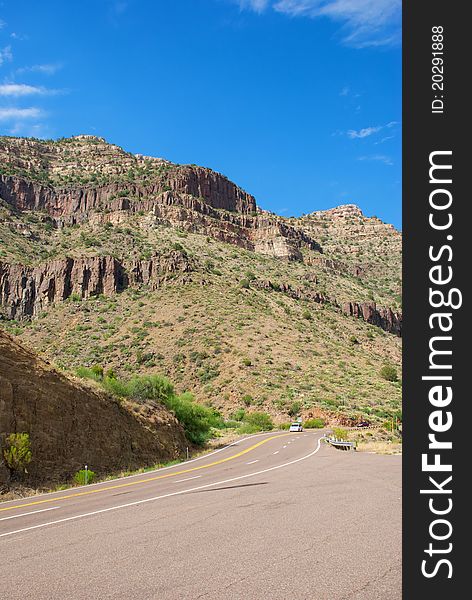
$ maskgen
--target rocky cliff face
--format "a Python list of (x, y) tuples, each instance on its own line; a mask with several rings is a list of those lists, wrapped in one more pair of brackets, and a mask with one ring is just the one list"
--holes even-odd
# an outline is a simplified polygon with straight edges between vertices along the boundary
[[(104, 394), (68, 378), (56, 371), (6, 334), (0, 331), (0, 447), (4, 445), (6, 436), (12, 433), (29, 433), (33, 458), (28, 468), (30, 482), (36, 484), (49, 483), (66, 479), (86, 464), (93, 470), (101, 474), (122, 469), (131, 469), (182, 456), (187, 444), (182, 428), (173, 416), (163, 407), (143, 405), (136, 412), (126, 405), (120, 405)], [(10, 474), (0, 453), (0, 487), (8, 482)]]
[[(29, 230), (27, 217), (32, 214), (40, 215), (44, 222), (56, 231), (79, 226), (121, 226), (136, 218), (144, 219), (142, 226), (148, 228), (163, 226), (197, 234), (267, 256), (305, 264), (316, 273), (360, 280), (372, 291), (385, 276), (386, 268), (391, 276), (387, 295), (399, 297), (401, 234), (375, 217), (367, 219), (356, 205), (347, 205), (297, 218), (286, 219), (257, 208), (255, 198), (220, 174), (195, 165), (177, 165), (163, 159), (130, 154), (96, 136), (79, 136), (54, 142), (0, 137), (0, 200), (10, 213), (18, 216), (17, 222), (8, 221), (8, 226), (35, 243), (34, 234)], [(183, 277), (194, 269), (192, 261), (182, 255), (158, 255), (146, 260), (124, 255), (118, 259), (108, 255), (68, 258), (62, 257), (29, 267), (11, 261), (0, 263), (0, 303), (7, 317), (22, 319), (36, 316), (46, 305), (65, 300), (75, 293), (84, 299), (97, 294), (112, 295), (130, 286), (144, 284), (155, 288), (176, 271)], [(305, 295), (308, 301), (320, 302), (323, 297), (346, 314), (376, 325), (397, 335), (401, 335), (401, 314), (389, 308), (379, 308), (373, 302), (359, 302), (355, 296), (342, 297), (338, 306), (337, 293), (320, 292)]]
[[(147, 260), (136, 259), (122, 262), (112, 257), (97, 257), (77, 259), (68, 258), (54, 261), (35, 267), (27, 267), (0, 263), (0, 309), (7, 318), (20, 320), (35, 317), (50, 305), (67, 300), (75, 295), (79, 299), (85, 299), (102, 294), (108, 296), (118, 293), (129, 287), (144, 285), (152, 291), (171, 279), (175, 283), (175, 277), (179, 275), (179, 283), (188, 283), (192, 281), (191, 275), (198, 267), (196, 261), (180, 251), (174, 251), (167, 254), (154, 256)], [(293, 288), (290, 284), (267, 281), (253, 281), (255, 288), (279, 291), (295, 299), (322, 304), (328, 304), (341, 310), (344, 314), (361, 319), (390, 333), (401, 336), (402, 326), (402, 315), (387, 308), (377, 307), (375, 302), (349, 302), (339, 305), (336, 299), (317, 292), (310, 292), (302, 288)]]
[(75, 295), (80, 299), (85, 299), (102, 294), (110, 296), (132, 286), (143, 284), (154, 290), (168, 278), (177, 275), (184, 276), (194, 270), (194, 261), (181, 252), (175, 251), (164, 255), (157, 255), (147, 260), (136, 259), (123, 263), (112, 257), (96, 257), (77, 259), (68, 258), (54, 261), (33, 267), (0, 263), (0, 304), (6, 317), (12, 319), (24, 319), (36, 316), (49, 305), (69, 299)]

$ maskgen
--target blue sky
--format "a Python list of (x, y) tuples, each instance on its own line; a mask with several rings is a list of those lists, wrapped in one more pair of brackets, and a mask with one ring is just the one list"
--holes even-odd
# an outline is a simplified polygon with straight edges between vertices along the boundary
[(129, 151), (163, 157), (179, 163), (197, 163), (221, 172), (256, 196), (261, 207), (289, 216), (356, 202), (365, 212), (401, 227), (401, 89), (400, 0), (83, 0), (74, 3), (61, 0), (0, 0), (0, 134), (54, 138), (85, 133), (99, 135)]

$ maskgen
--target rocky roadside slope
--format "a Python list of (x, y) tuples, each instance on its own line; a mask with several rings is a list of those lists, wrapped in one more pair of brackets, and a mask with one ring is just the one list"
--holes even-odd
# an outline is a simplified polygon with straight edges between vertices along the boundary
[[(187, 443), (181, 426), (169, 411), (160, 406), (120, 404), (107, 395), (59, 372), (4, 332), (0, 331), (0, 447), (4, 445), (6, 437), (11, 433), (29, 433), (33, 460), (28, 466), (28, 484), (41, 485), (69, 480), (74, 473), (86, 465), (101, 475), (125, 468), (134, 469), (183, 456)], [(10, 474), (1, 454), (0, 459), (0, 488), (9, 482)]]

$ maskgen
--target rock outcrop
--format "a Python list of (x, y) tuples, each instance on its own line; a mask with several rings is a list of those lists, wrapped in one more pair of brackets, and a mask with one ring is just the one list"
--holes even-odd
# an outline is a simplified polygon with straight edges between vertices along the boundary
[(66, 300), (76, 295), (79, 300), (102, 294), (110, 296), (123, 290), (130, 286), (144, 284), (155, 290), (167, 279), (179, 274), (183, 277), (195, 269), (195, 263), (184, 252), (173, 251), (168, 253), (154, 256), (147, 260), (134, 259), (124, 263), (113, 257), (86, 257), (78, 259), (68, 258), (56, 260), (34, 267), (30, 267), (0, 263), (0, 309), (7, 318), (20, 320), (37, 316), (43, 309), (49, 305)]
[(361, 303), (352, 302), (344, 303), (342, 307), (343, 312), (347, 315), (359, 318), (370, 324), (375, 325), (390, 333), (401, 336), (402, 332), (402, 314), (392, 311), (390, 308), (378, 307), (374, 301)]
[(328, 304), (340, 310), (345, 314), (352, 317), (359, 318), (367, 323), (379, 327), (385, 331), (401, 337), (402, 333), (402, 317), (401, 313), (396, 312), (387, 307), (377, 307), (376, 302), (365, 302), (361, 303), (353, 302), (347, 302), (340, 305), (335, 298), (331, 298), (324, 294), (317, 292), (309, 291), (301, 287), (295, 288), (286, 283), (276, 283), (269, 281), (256, 281), (252, 283), (257, 288), (269, 289), (283, 293), (297, 300), (301, 300), (321, 304)]
[[(47, 363), (19, 344), (8, 335), (0, 331), (0, 446), (4, 447), (6, 438), (10, 433), (29, 433), (33, 460), (28, 467), (28, 481), (36, 485), (67, 479), (85, 464), (100, 475), (122, 469), (132, 469), (182, 456), (187, 444), (182, 428), (173, 415), (161, 406), (142, 405), (136, 412), (125, 404), (120, 405), (104, 393), (71, 379), (56, 371)], [(8, 482), (9, 472), (3, 460), (3, 452), (0, 452), (0, 487)]]

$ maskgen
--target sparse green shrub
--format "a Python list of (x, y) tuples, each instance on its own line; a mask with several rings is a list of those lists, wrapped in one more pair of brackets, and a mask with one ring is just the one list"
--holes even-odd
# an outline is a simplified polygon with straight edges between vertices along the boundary
[(11, 433), (6, 438), (3, 453), (4, 458), (7, 465), (11, 470), (21, 472), (26, 472), (26, 468), (32, 459), (32, 454), (29, 433)]
[(90, 379), (96, 381), (101, 381), (102, 377), (101, 377), (90, 368), (84, 367), (77, 367), (76, 372), (77, 376), (83, 379)]
[(305, 309), (302, 313), (302, 317), (305, 319), (310, 320), (312, 320), (312, 314), (309, 310)]
[(234, 412), (232, 416), (235, 420), (240, 422), (244, 420), (246, 412), (245, 411), (243, 408), (239, 408)]
[(301, 407), (301, 402), (297, 401), (294, 401), (289, 408), (288, 413), (290, 416), (294, 417), (298, 415), (300, 411)]
[(251, 425), (258, 428), (259, 431), (269, 431), (273, 429), (274, 425), (272, 420), (269, 414), (261, 412), (255, 412), (253, 413), (249, 413), (246, 417), (246, 422)]
[(245, 423), (238, 429), (238, 433), (243, 434), (249, 434), (256, 433), (260, 430), (258, 426), (249, 423)]
[(312, 419), (308, 419), (303, 423), (303, 427), (308, 429), (313, 428), (322, 428), (325, 426), (325, 422), (320, 418), (310, 418)]
[(239, 284), (239, 287), (245, 289), (249, 289), (250, 285), (250, 283), (248, 279), (245, 278), (241, 280)]
[(382, 367), (380, 371), (380, 376), (384, 379), (391, 382), (395, 382), (398, 381), (398, 376), (397, 371), (395, 367), (387, 364)]
[(244, 358), (242, 361), (242, 363), (243, 365), (248, 367), (252, 365), (252, 363), (251, 359), (247, 358)]
[(336, 438), (340, 440), (347, 440), (348, 438), (348, 433), (345, 429), (339, 428), (333, 428), (333, 433)]
[(227, 420), (226, 422), (225, 420), (224, 426), (227, 428), (236, 428), (240, 427), (241, 423), (240, 421), (234, 420)]
[(282, 423), (277, 425), (277, 428), (281, 430), (289, 430), (291, 423)]
[(253, 402), (254, 399), (253, 398), (250, 394), (246, 394), (242, 397), (242, 401), (246, 406), (250, 406)]
[(144, 376), (137, 376), (128, 381), (126, 385), (128, 396), (132, 399), (138, 401), (152, 400), (167, 403), (170, 397), (174, 395), (174, 389), (172, 384), (167, 378), (156, 375), (146, 375)]
[(356, 336), (352, 335), (351, 335), (349, 339), (350, 344), (354, 345), (358, 345), (359, 343), (359, 342)]
[(92, 373), (99, 379), (103, 379), (104, 371), (103, 367), (100, 365), (93, 365), (91, 368)]
[(75, 473), (73, 478), (75, 483), (79, 485), (84, 485), (91, 484), (95, 478), (96, 474), (94, 471), (82, 469)]
[(69, 300), (72, 302), (81, 302), (82, 298), (80, 294), (76, 292), (74, 292), (69, 296)]
[(195, 402), (192, 394), (187, 392), (178, 396), (173, 395), (169, 396), (165, 402), (166, 406), (175, 413), (175, 415), (184, 428), (185, 434), (190, 441), (198, 445), (202, 445), (209, 439), (212, 427), (220, 428), (224, 427), (224, 423), (218, 412), (213, 409), (203, 406)]

